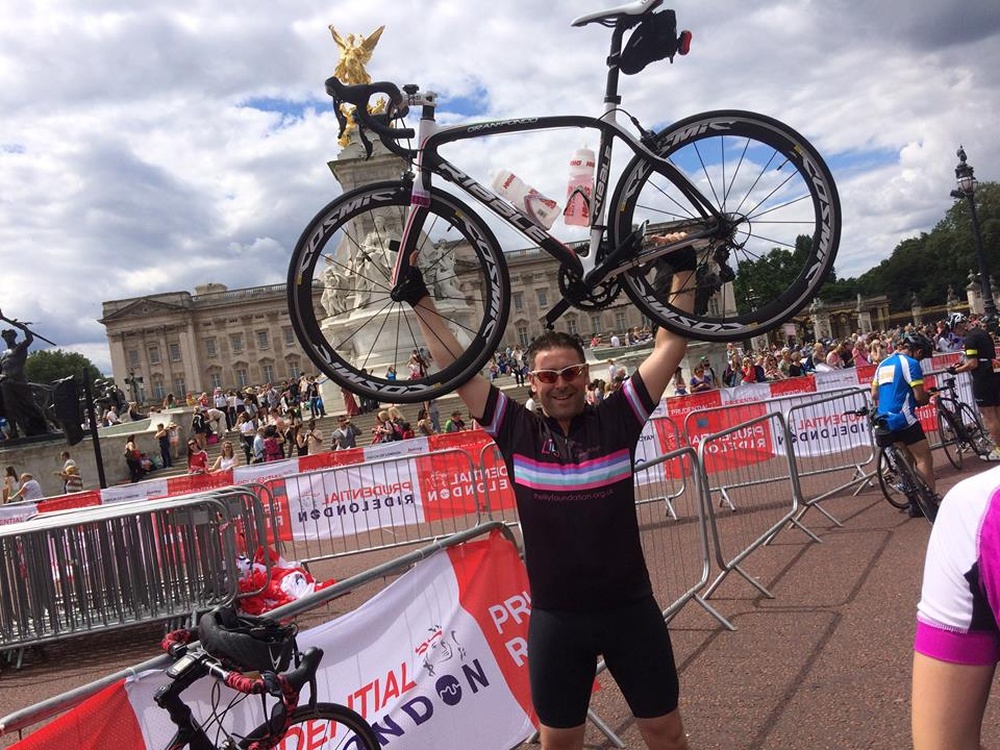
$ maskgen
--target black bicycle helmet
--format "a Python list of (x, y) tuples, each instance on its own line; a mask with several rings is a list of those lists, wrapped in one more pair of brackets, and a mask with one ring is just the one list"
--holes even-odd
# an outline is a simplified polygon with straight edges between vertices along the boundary
[(218, 659), (228, 668), (243, 671), (269, 671), (277, 673), (287, 670), (296, 649), (295, 639), (296, 629), (294, 625), (284, 626), (269, 618), (241, 615), (231, 606), (222, 606), (202, 615), (198, 624), (198, 638), (203, 648), (212, 656)]
[(914, 356), (918, 358), (932, 356), (934, 349), (933, 344), (928, 337), (920, 333), (913, 332), (909, 332), (902, 336), (901, 343), (910, 348)]
[(967, 317), (963, 314), (959, 312), (954, 312), (949, 315), (947, 319), (947, 323), (949, 327), (953, 329), (957, 325), (963, 324), (967, 324)]

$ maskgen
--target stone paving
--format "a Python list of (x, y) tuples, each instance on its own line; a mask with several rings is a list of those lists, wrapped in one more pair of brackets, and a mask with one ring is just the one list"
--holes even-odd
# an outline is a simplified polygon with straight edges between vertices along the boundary
[[(909, 747), (909, 678), (915, 607), (919, 592), (923, 557), (930, 526), (922, 519), (910, 519), (887, 504), (875, 488), (853, 496), (834, 496), (822, 505), (844, 523), (839, 528), (815, 510), (806, 514), (806, 523), (823, 541), (818, 544), (796, 529), (783, 531), (773, 543), (751, 554), (743, 567), (775, 595), (768, 600), (738, 576), (727, 577), (710, 602), (739, 629), (728, 632), (696, 604), (688, 604), (670, 624), (681, 675), (682, 711), (693, 750), (830, 749), (896, 750)], [(29, 653), (21, 671), (6, 667), (0, 677), (0, 714), (5, 714), (156, 654), (160, 630), (150, 626), (115, 635), (80, 639), (46, 647), (44, 654)], [(643, 747), (619, 691), (605, 675), (592, 706), (629, 747)], [(945, 491), (961, 478), (986, 469), (987, 465), (969, 458), (962, 473), (954, 471), (936, 451), (940, 490)], [(1000, 747), (1000, 716), (995, 699), (987, 715), (986, 747)], [(587, 748), (613, 747), (593, 726), (587, 735)], [(0, 737), (0, 748), (14, 740)]]

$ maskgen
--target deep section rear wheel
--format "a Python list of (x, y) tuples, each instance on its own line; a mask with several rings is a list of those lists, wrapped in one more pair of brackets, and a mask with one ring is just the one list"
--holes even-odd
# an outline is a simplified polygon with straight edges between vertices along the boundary
[(905, 484), (886, 452), (886, 448), (879, 448), (878, 452), (877, 463), (878, 480), (881, 491), (888, 502), (898, 509), (903, 510), (909, 506), (909, 500), (905, 493)]
[(961, 469), (963, 462), (962, 450), (964, 446), (956, 430), (952, 425), (949, 417), (945, 415), (941, 407), (939, 407), (937, 413), (937, 419), (942, 449), (951, 464), (957, 469)]
[(714, 111), (684, 119), (657, 135), (654, 151), (667, 160), (720, 216), (714, 218), (680, 179), (669, 180), (670, 172), (641, 156), (628, 164), (618, 185), (610, 211), (611, 235), (619, 246), (627, 242), (635, 227), (648, 221), (647, 234), (680, 230), (710, 234), (697, 248), (697, 291), (694, 315), (677, 308), (669, 286), (669, 253), (660, 260), (640, 265), (622, 274), (627, 295), (654, 320), (684, 336), (713, 341), (743, 340), (775, 328), (806, 306), (831, 273), (840, 238), (841, 214), (838, 195), (831, 173), (816, 150), (798, 133), (773, 118), (742, 111)]
[(453, 363), (442, 369), (431, 361), (427, 370), (412, 377), (407, 365), (415, 349), (426, 355), (415, 311), (406, 302), (392, 300), (390, 280), (410, 202), (410, 191), (405, 183), (376, 183), (352, 191), (331, 202), (312, 220), (297, 243), (288, 270), (288, 301), (293, 330), (310, 359), (323, 373), (348, 390), (384, 402), (417, 403), (447, 394), (479, 372), (502, 342), (509, 305), (509, 277), (499, 244), (487, 226), (457, 198), (434, 189), (428, 214), (414, 232), (417, 261), (438, 310), (463, 347)]
[[(283, 737), (276, 746), (277, 750), (377, 750), (381, 747), (373, 730), (363, 718), (352, 710), (337, 704), (319, 703), (312, 707), (301, 707), (294, 710), (290, 718), (290, 723)], [(254, 743), (266, 740), (271, 736), (270, 727), (266, 724), (257, 728), (239, 743), (241, 748), (252, 748)]]

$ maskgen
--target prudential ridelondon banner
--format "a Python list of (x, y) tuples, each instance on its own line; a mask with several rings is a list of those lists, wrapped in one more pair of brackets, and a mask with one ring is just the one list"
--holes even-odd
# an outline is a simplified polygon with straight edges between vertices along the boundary
[[(320, 646), (325, 654), (317, 677), (319, 701), (346, 704), (363, 715), (373, 725), (385, 748), (392, 750), (450, 750), (457, 748), (504, 750), (517, 745), (533, 733), (526, 659), (526, 642), (530, 604), (524, 567), (512, 544), (496, 532), (487, 538), (435, 553), (350, 614), (298, 634), (299, 647)], [(14, 746), (20, 750), (34, 750), (79, 747), (153, 750), (164, 747), (175, 731), (164, 712), (153, 704), (153, 693), (167, 679), (162, 671), (152, 671), (114, 685)], [(226, 718), (230, 731), (244, 732), (260, 723), (259, 700), (246, 700)], [(201, 721), (211, 714), (213, 680), (203, 680), (183, 695)], [(286, 750), (319, 750), (337, 745), (316, 733), (306, 745), (291, 739)], [(215, 704), (225, 706), (233, 695), (224, 687)]]

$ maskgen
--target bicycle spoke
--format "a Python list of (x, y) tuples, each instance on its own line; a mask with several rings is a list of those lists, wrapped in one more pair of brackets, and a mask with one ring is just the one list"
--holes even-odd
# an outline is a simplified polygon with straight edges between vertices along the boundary
[(381, 401), (419, 402), (445, 394), (480, 369), (503, 337), (509, 297), (509, 283), (501, 251), (487, 226), (454, 197), (436, 193), (430, 207), (416, 215), (421, 221), (410, 229), (413, 242), (411, 259), (420, 270), (440, 316), (457, 336), (463, 349), (455, 354), (455, 361), (430, 373), (401, 372), (413, 351), (425, 346), (417, 317), (408, 303), (392, 300), (391, 278), (396, 266), (409, 209), (409, 191), (402, 185), (379, 182), (344, 195), (318, 214), (298, 242), (289, 267), (289, 304), (293, 328), (311, 360), (325, 374), (345, 388)]
[[(676, 183), (672, 173), (638, 157), (624, 173), (614, 201), (619, 207), (612, 217), (614, 234), (621, 245), (636, 226), (648, 222), (647, 233), (671, 232), (670, 222), (703, 215), (706, 203), (714, 206), (719, 216), (704, 219), (709, 238), (699, 253), (694, 314), (673, 307), (674, 295), (667, 293), (664, 282), (650, 272), (649, 264), (625, 271), (625, 291), (649, 317), (674, 330), (706, 340), (731, 340), (758, 335), (780, 324), (806, 305), (827, 276), (839, 236), (839, 207), (834, 186), (819, 157), (794, 131), (771, 119), (749, 113), (725, 111), (688, 118), (660, 135), (661, 156), (686, 178), (687, 184)], [(764, 283), (753, 297), (749, 284)], [(692, 199), (691, 190), (701, 193), (698, 202)], [(772, 253), (785, 253), (772, 262)]]

